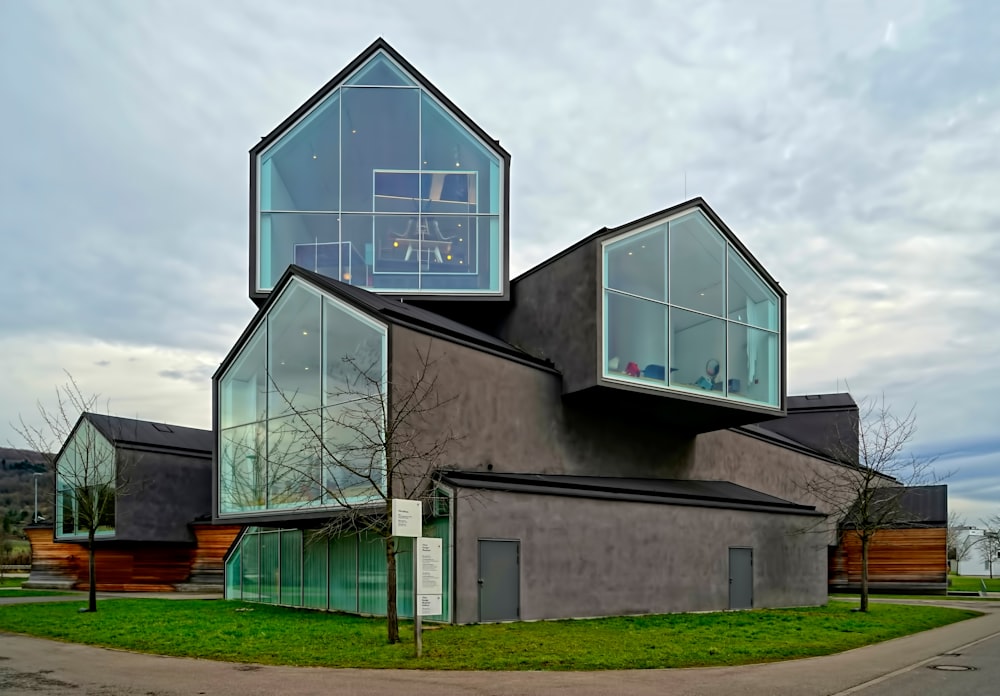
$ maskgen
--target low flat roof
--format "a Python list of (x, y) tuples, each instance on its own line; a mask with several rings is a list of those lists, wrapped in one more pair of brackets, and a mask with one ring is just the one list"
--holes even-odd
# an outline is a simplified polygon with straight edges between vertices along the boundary
[(618, 501), (720, 508), (772, 513), (823, 516), (815, 507), (798, 504), (726, 481), (631, 478), (457, 471), (444, 471), (438, 476), (442, 482), (458, 487), (501, 491), (505, 492), (592, 498)]

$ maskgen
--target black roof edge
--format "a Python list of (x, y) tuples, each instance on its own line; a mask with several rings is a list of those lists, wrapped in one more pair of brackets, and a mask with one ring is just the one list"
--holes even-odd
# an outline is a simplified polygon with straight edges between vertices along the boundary
[(385, 52), (429, 92), (480, 138), (496, 150), (509, 167), (510, 154), (500, 145), (499, 141), (488, 134), (429, 80), (390, 45), (383, 37), (378, 37), (339, 72), (258, 142), (250, 151), (252, 155), (258, 154), (265, 149), (367, 61), (380, 51)]
[(202, 459), (211, 460), (213, 455), (212, 450), (207, 450), (188, 448), (151, 445), (147, 444), (124, 440), (120, 440), (113, 443), (118, 449), (122, 449), (139, 452), (167, 454)]
[[(850, 469), (864, 469), (864, 467), (853, 463), (840, 460), (807, 447), (789, 438), (784, 438), (777, 434), (770, 431), (763, 433), (749, 430), (744, 426), (737, 426), (728, 429), (742, 435), (775, 445), (791, 451), (795, 451), (832, 464)], [(897, 478), (877, 472), (875, 473), (891, 482), (900, 483)]]
[[(435, 473), (435, 479), (444, 483), (461, 488), (478, 488), (516, 493), (515, 487), (529, 487), (541, 490), (524, 491), (541, 495), (559, 495), (569, 497), (582, 497), (630, 502), (644, 502), (653, 503), (804, 515), (827, 516), (814, 507), (786, 501), (770, 502), (735, 501), (721, 496), (628, 491), (624, 487), (611, 485), (616, 477), (583, 477), (606, 480), (607, 484), (576, 482), (572, 485), (565, 485), (539, 478), (530, 478), (537, 475), (525, 474), (525, 480), (515, 480), (516, 474), (495, 474), (444, 470)], [(735, 484), (731, 484), (756, 493), (760, 492)], [(768, 495), (776, 501), (781, 500)]]
[(682, 213), (688, 210), (701, 209), (711, 221), (734, 246), (761, 277), (782, 297), (788, 296), (781, 286), (713, 209), (704, 198), (699, 196), (628, 222), (613, 228), (604, 227), (539, 263), (510, 281), (512, 286), (517, 282), (565, 256), (590, 243), (608, 237), (629, 232), (662, 218)]

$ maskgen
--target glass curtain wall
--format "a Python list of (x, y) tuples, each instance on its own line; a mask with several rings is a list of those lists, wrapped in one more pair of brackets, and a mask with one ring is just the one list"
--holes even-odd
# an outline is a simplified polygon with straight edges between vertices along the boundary
[(604, 377), (611, 379), (774, 407), (780, 406), (780, 304), (778, 296), (719, 231), (701, 212), (692, 212), (603, 244), (604, 274)]
[(384, 476), (384, 454), (370, 444), (379, 440), (386, 383), (387, 327), (295, 279), (270, 309), (219, 382), (219, 515), (321, 507), (334, 508), (373, 500), (378, 496), (379, 476)]
[(346, 283), (378, 291), (495, 294), (501, 292), (501, 225), (504, 165), (501, 159), (386, 55), (377, 54), (258, 157), (258, 286), (263, 292), (271, 289), (291, 262)]
[(55, 537), (63, 539), (72, 538), (87, 538), (90, 525), (96, 526), (95, 537), (111, 537), (115, 532), (116, 498), (116, 451), (110, 442), (88, 421), (84, 420), (73, 433), (56, 463)]
[[(385, 616), (387, 575), (384, 540), (370, 532), (329, 537), (307, 530), (251, 527), (246, 530), (239, 544), (226, 561), (226, 599), (278, 604), (294, 607)], [(451, 588), (450, 524), (448, 518), (440, 517), (425, 523), (424, 536), (441, 538), (443, 549), (443, 575), (442, 614), (423, 618), (433, 621), (449, 621), (451, 614)], [(399, 616), (407, 618), (413, 617), (412, 539), (400, 539), (400, 552), (397, 558), (397, 597)]]

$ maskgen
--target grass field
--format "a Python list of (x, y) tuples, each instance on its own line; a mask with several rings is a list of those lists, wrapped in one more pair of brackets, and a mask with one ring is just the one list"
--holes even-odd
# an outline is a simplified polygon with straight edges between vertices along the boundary
[(867, 614), (852, 612), (850, 603), (834, 602), (825, 607), (702, 614), (681, 614), (603, 619), (439, 627), (424, 633), (424, 659), (413, 659), (412, 629), (404, 625), (405, 644), (386, 645), (384, 620), (225, 601), (118, 599), (101, 602), (97, 614), (78, 614), (79, 602), (0, 606), (0, 630), (62, 640), (159, 654), (241, 662), (308, 666), (480, 670), (594, 670), (735, 665), (825, 655), (975, 617), (978, 613), (959, 609), (878, 604)]
[(981, 587), (981, 580), (986, 582), (987, 591), (992, 592), (1000, 592), (1000, 578), (984, 578), (964, 576), (949, 575), (949, 589), (959, 591), (980, 591)]

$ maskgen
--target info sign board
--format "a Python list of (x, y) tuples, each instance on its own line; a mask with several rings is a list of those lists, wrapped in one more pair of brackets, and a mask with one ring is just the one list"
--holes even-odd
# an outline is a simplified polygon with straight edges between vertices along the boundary
[(443, 565), (442, 560), (442, 540), (438, 538), (418, 537), (416, 541), (416, 562), (418, 606), (418, 612), (420, 616), (438, 615), (442, 613)]
[(392, 536), (407, 537), (420, 537), (422, 533), (422, 502), (418, 500), (398, 499), (392, 499), (392, 511), (391, 530)]

